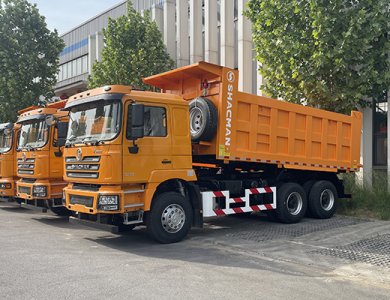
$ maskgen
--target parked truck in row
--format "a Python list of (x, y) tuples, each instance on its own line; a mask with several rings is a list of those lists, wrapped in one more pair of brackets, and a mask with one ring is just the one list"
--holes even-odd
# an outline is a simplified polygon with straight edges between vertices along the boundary
[(20, 127), (19, 125), (11, 123), (4, 123), (0, 125), (0, 200), (8, 202), (13, 201), (16, 195), (16, 183), (17, 179), (16, 168), (16, 154), (18, 134)]
[(63, 206), (62, 202), (63, 188), (67, 185), (63, 178), (63, 151), (68, 125), (68, 113), (60, 110), (65, 106), (66, 100), (49, 104), (44, 107), (32, 106), (18, 112), (19, 116), (17, 122), (20, 126), (20, 133), (17, 151), (17, 175), (20, 179), (16, 182), (16, 194), (21, 205), (31, 208), (35, 208), (45, 212), (49, 209), (58, 215), (69, 215), (68, 210)]
[(360, 157), (361, 113), (354, 111), (349, 116), (245, 93), (238, 91), (238, 71), (203, 62), (143, 79), (145, 83), (160, 89), (161, 93), (135, 90), (128, 86), (108, 86), (83, 92), (69, 98), (64, 108), (69, 114), (69, 125), (64, 154), (64, 180), (69, 183), (64, 190), (65, 207), (74, 213), (71, 221), (113, 230), (128, 229), (143, 223), (152, 237), (162, 243), (177, 242), (184, 238), (192, 226), (202, 227), (204, 218), (225, 215), (266, 211), (274, 214), (281, 222), (292, 223), (300, 221), (308, 210), (314, 218), (329, 218), (334, 214), (338, 198), (345, 197), (343, 183), (337, 175), (358, 170)]

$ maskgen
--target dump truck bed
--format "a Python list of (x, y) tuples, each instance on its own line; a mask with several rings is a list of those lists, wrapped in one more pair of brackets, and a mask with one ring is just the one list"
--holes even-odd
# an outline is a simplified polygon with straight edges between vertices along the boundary
[(214, 155), (218, 159), (227, 161), (246, 161), (274, 164), (287, 168), (306, 170), (337, 172), (342, 171), (357, 171), (360, 166), (360, 143), (362, 123), (362, 116), (360, 112), (354, 111), (349, 116), (274, 99), (245, 93), (238, 91), (238, 71), (202, 62), (144, 79), (145, 83), (161, 88), (162, 92), (179, 94), (188, 101), (203, 95), (214, 103), (218, 111), (218, 121), (217, 132), (212, 142), (194, 144), (194, 155)]

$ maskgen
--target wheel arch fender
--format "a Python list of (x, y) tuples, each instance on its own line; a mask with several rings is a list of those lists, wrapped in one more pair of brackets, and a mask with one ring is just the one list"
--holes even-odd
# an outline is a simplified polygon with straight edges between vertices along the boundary
[(146, 197), (150, 199), (150, 201), (145, 201), (145, 211), (153, 210), (154, 201), (159, 195), (165, 192), (170, 192), (174, 191), (181, 194), (187, 199), (188, 199), (191, 205), (193, 213), (193, 226), (198, 227), (203, 227), (202, 201), (202, 199), (199, 187), (195, 183), (185, 180), (181, 178), (170, 178), (158, 184), (153, 185), (152, 190), (148, 189), (146, 191)]

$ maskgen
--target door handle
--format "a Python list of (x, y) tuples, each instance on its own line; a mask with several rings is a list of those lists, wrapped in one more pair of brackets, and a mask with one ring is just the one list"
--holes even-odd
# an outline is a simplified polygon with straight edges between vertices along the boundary
[(164, 164), (171, 164), (171, 160), (165, 159), (161, 161), (163, 165)]

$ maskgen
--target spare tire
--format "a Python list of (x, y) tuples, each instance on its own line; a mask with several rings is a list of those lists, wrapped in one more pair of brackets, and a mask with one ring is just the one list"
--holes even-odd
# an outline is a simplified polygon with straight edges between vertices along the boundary
[(198, 97), (191, 101), (189, 105), (190, 115), (190, 124), (191, 140), (194, 142), (207, 141), (211, 141), (215, 134), (217, 127), (217, 110), (212, 101), (206, 98)]

